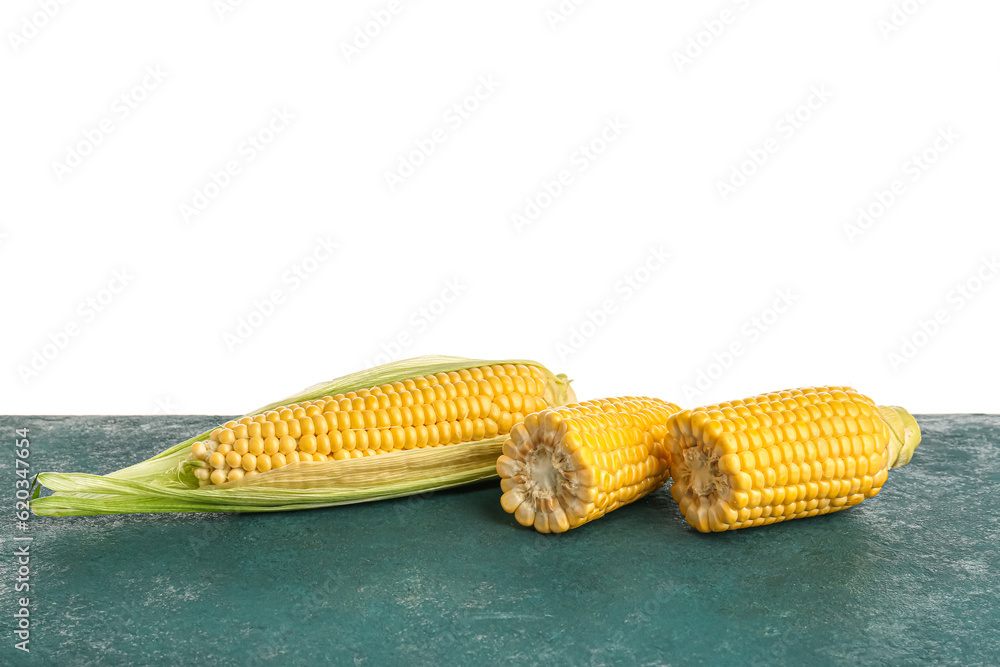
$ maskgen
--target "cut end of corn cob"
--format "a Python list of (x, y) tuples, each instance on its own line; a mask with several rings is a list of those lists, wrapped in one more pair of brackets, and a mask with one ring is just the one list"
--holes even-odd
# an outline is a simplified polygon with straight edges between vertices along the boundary
[(869, 398), (848, 387), (817, 387), (782, 391), (682, 412), (670, 418), (667, 444), (671, 454), (672, 495), (689, 523), (701, 532), (732, 530), (823, 514), (850, 507), (879, 493), (891, 464), (908, 461), (919, 440), (919, 430), (913, 417), (900, 408), (880, 408)]
[(915, 449), (921, 441), (921, 434), (916, 419), (906, 410), (897, 406), (879, 406), (879, 410), (883, 419), (889, 428), (889, 466), (893, 469), (906, 465), (911, 459)]
[(545, 410), (528, 416), (523, 423), (514, 426), (497, 462), (503, 493), (500, 505), (522, 525), (531, 526), (543, 533), (568, 531), (643, 496), (663, 485), (669, 475), (669, 458), (664, 445), (667, 417), (680, 410), (676, 405), (649, 398), (624, 397), (592, 401)]
[(479, 441), (508, 434), (526, 415), (566, 400), (573, 393), (565, 376), (550, 376), (537, 366), (518, 364), (495, 364), (426, 375), (351, 392), (289, 404), (224, 424), (205, 439), (193, 444), (181, 475), (189, 485), (202, 487), (238, 483), (249, 477), (293, 464), (353, 459), (409, 450)]

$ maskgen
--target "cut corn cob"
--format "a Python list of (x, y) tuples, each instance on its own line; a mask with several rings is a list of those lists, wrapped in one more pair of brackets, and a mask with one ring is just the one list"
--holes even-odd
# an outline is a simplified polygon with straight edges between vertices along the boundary
[(621, 397), (585, 402), (545, 410), (528, 416), (523, 423), (514, 426), (497, 462), (497, 472), (501, 477), (502, 507), (524, 526), (532, 526), (541, 533), (563, 532), (598, 518), (659, 488), (669, 476), (669, 456), (664, 444), (668, 416), (680, 410), (676, 405), (652, 398)]
[[(74, 473), (40, 472), (32, 491), (31, 509), (38, 515), (59, 516), (124, 513), (281, 511), (363, 502), (436, 490), (494, 477), (505, 433), (530, 410), (576, 400), (565, 376), (555, 374), (533, 361), (491, 361), (446, 357), (420, 357), (396, 362), (322, 383), (178, 444), (145, 461), (103, 476)], [(39, 498), (43, 486), (56, 493)]]
[(219, 485), (300, 462), (324, 462), (484, 440), (506, 434), (528, 414), (546, 408), (547, 377), (538, 366), (519, 364), (497, 364), (426, 375), (308, 401), (293, 403), (227, 423), (192, 445), (189, 459), (206, 464), (193, 470), (200, 486)]
[(671, 454), (672, 494), (690, 525), (702, 532), (731, 530), (824, 514), (850, 507), (876, 495), (886, 481), (888, 469), (907, 464), (921, 436), (915, 419), (900, 407), (879, 407), (869, 398), (848, 387), (829, 386), (787, 390), (681, 412), (670, 417), (667, 444)]

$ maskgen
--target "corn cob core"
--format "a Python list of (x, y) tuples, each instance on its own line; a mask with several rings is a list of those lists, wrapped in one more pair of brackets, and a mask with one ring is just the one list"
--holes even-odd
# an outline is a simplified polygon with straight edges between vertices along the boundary
[(669, 476), (669, 456), (664, 444), (668, 416), (680, 410), (676, 405), (652, 398), (623, 397), (598, 400), (549, 409), (528, 416), (523, 423), (514, 426), (497, 463), (497, 472), (501, 477), (502, 507), (524, 526), (532, 526), (540, 532), (563, 532), (595, 519), (660, 487)]
[(829, 386), (788, 390), (681, 412), (669, 418), (667, 445), (671, 454), (672, 494), (688, 522), (700, 532), (731, 530), (829, 513), (857, 504), (878, 494), (886, 479), (888, 469), (907, 463), (919, 441), (919, 430), (913, 417), (900, 408), (880, 408), (869, 398), (848, 387)]
[(225, 424), (211, 433), (208, 439), (193, 443), (189, 458), (205, 463), (193, 470), (200, 487), (223, 484), (299, 462), (342, 460), (418, 448), (442, 446), (486, 439), (509, 433), (513, 426), (523, 421), (526, 414), (546, 408), (547, 375), (534, 366), (506, 364), (471, 368), (408, 379), (353, 392), (291, 404)]

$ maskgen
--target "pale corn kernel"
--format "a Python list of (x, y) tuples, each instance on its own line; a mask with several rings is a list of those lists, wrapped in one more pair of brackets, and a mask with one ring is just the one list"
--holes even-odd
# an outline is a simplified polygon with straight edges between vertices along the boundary
[(357, 449), (357, 432), (353, 430), (346, 431), (342, 431), (343, 446), (344, 450), (353, 451)]
[(241, 465), (244, 470), (249, 471), (255, 469), (256, 465), (256, 456), (248, 453), (242, 456)]
[(321, 415), (317, 414), (310, 417), (313, 424), (313, 433), (316, 435), (323, 435), (328, 433), (330, 429), (325, 418)]
[(272, 436), (264, 439), (263, 444), (263, 452), (269, 455), (272, 455), (279, 451), (280, 444), (278, 439)]
[(298, 448), (300, 452), (311, 453), (309, 454), (316, 452), (317, 448), (317, 443), (315, 435), (302, 435), (298, 441)]
[(333, 410), (326, 410), (322, 416), (326, 423), (328, 433), (332, 433), (338, 429), (338, 421), (337, 412)]
[(290, 436), (286, 435), (279, 439), (279, 451), (287, 456), (296, 450), (297, 446), (296, 440)]
[(335, 452), (343, 449), (344, 445), (343, 434), (339, 431), (330, 431), (328, 435), (330, 443), (331, 452)]
[(363, 451), (369, 449), (369, 444), (367, 431), (360, 429), (355, 431), (356, 441), (356, 449)]

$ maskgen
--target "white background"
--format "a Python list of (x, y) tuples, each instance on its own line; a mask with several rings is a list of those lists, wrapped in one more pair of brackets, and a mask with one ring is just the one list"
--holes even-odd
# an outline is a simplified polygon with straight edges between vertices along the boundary
[[(955, 2), (590, 2), (555, 22), (557, 2), (405, 2), (356, 54), (344, 50), (389, 3), (245, 2), (228, 12), (221, 3), (70, 2), (45, 18), (35, 1), (9, 0), (2, 11), (0, 201), (1, 413), (241, 413), (316, 382), (361, 369), (377, 359), (435, 353), (492, 358), (531, 357), (574, 378), (580, 398), (646, 393), (691, 406), (787, 387), (842, 383), (915, 412), (999, 412), (997, 336), (1000, 283), (982, 262), (1000, 251), (996, 190), (1000, 108), (1000, 4), (984, 1)], [(897, 179), (900, 193), (851, 244), (846, 228)], [(432, 135), (445, 140), (393, 189), (386, 176)], [(268, 126), (277, 108), (295, 117), (252, 157), (245, 141)], [(223, 188), (213, 190), (211, 177), (234, 159), (241, 171)], [(530, 200), (545, 206), (521, 229), (512, 220)], [(563, 169), (572, 181), (552, 200), (542, 193)], [(252, 314), (276, 289), (283, 299), (265, 319)], [(195, 215), (182, 213), (206, 188), (215, 197)], [(793, 304), (780, 314), (767, 311), (783, 289)], [(723, 198), (735, 170), (754, 172)], [(672, 256), (647, 270), (651, 247)], [(911, 161), (926, 151), (935, 161), (924, 170)], [(111, 132), (87, 146), (103, 120)], [(449, 305), (436, 301), (449, 288), (459, 293)], [(938, 310), (943, 323), (919, 332)], [(449, 109), (463, 102), (471, 109), (464, 118)], [(953, 291), (971, 280), (970, 300)], [(66, 171), (71, 152), (89, 153)], [(291, 278), (295, 269), (313, 269), (304, 281)], [(228, 340), (250, 318), (258, 325)], [(339, 245), (329, 257), (318, 239)], [(614, 313), (594, 315), (609, 299)], [(593, 142), (592, 160), (578, 150)], [(642, 285), (623, 288), (627, 274)]]

